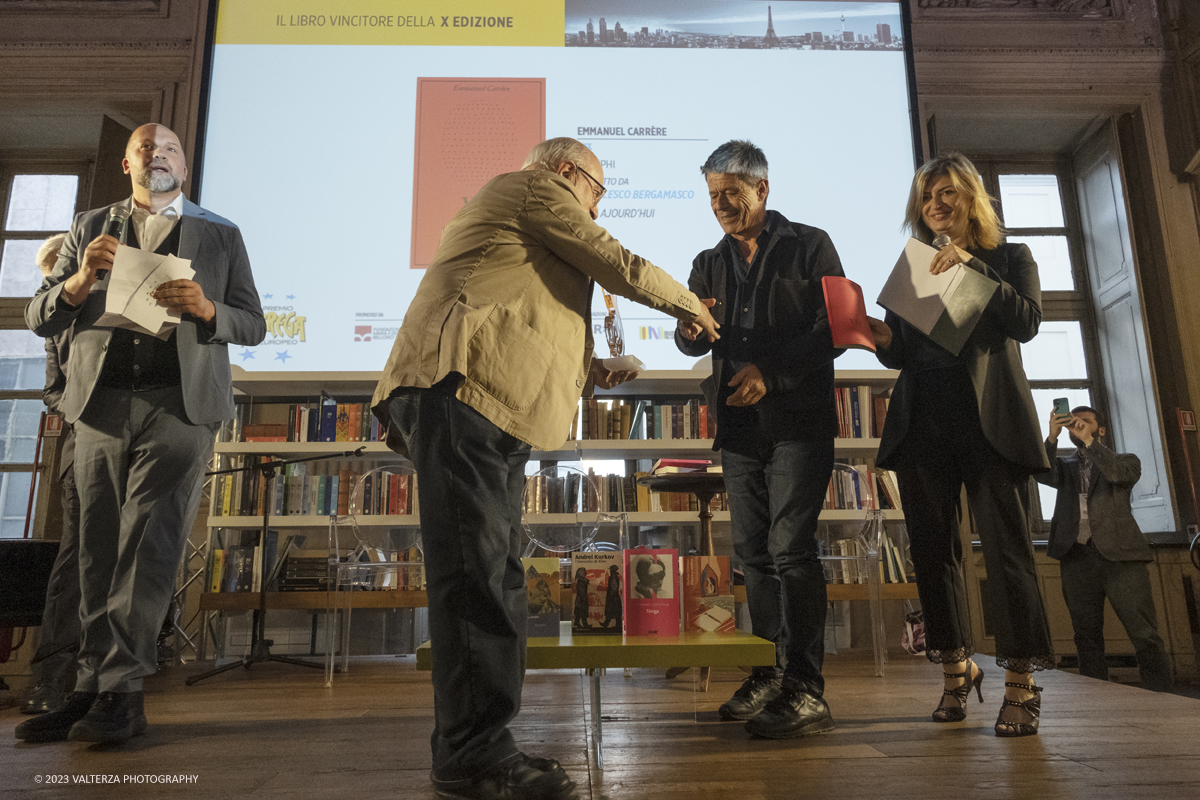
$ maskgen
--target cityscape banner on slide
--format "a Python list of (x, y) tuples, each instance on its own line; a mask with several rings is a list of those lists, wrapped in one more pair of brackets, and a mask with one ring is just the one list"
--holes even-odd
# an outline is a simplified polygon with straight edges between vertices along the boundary
[[(872, 316), (884, 313), (874, 302), (907, 237), (901, 225), (914, 165), (910, 101), (899, 3), (854, 1), (662, 0), (414, 0), (351, 0), (334, 4), (304, 0), (222, 0), (218, 11), (204, 128), (199, 203), (239, 224), (248, 247), (269, 330), (263, 345), (231, 349), (232, 362), (249, 371), (375, 371), (381, 369), (446, 222), (491, 176), (519, 169), (527, 150), (546, 137), (571, 136), (590, 146), (602, 163), (606, 192), (597, 220), (627, 247), (686, 283), (695, 255), (721, 241), (700, 167), (715, 148), (731, 139), (749, 139), (764, 150), (770, 165), (769, 208), (830, 233), (848, 277), (862, 286)], [(674, 347), (674, 319), (621, 299), (625, 349), (652, 369), (689, 369), (697, 364)], [(849, 352), (837, 361), (838, 368), (879, 368), (871, 353)], [(605, 305), (597, 299), (591, 322), (603, 349)]]

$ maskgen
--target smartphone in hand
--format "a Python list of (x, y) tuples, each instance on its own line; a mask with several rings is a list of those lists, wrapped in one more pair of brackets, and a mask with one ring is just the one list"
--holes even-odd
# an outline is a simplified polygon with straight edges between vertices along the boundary
[(1070, 403), (1068, 398), (1063, 397), (1054, 399), (1053, 404), (1053, 410), (1055, 415), (1070, 415)]

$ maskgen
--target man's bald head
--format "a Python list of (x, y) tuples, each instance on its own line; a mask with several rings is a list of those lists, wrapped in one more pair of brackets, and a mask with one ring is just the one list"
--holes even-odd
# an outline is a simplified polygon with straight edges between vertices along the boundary
[(148, 190), (152, 194), (177, 194), (187, 176), (187, 169), (182, 146), (178, 136), (166, 126), (151, 123), (138, 127), (129, 138), (123, 163), (124, 172), (130, 175), (134, 185)]

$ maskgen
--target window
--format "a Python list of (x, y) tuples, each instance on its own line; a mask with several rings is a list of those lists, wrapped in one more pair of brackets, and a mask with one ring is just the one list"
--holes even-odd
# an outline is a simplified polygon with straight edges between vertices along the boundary
[[(1044, 317), (1036, 339), (1021, 346), (1022, 360), (1031, 388), (1044, 439), (1054, 398), (1067, 397), (1072, 408), (1084, 404), (1104, 410), (1098, 358), (1098, 347), (1073, 191), (1074, 182), (1069, 167), (1059, 162), (1019, 163), (976, 161), (986, 185), (995, 198), (1010, 242), (1027, 244), (1038, 265)], [(1042, 517), (1047, 520), (1053, 513), (1056, 491), (1039, 485)], [(1064, 431), (1059, 438), (1060, 449), (1073, 447)]]
[(15, 538), (23, 535), (29, 501), (38, 428), (44, 406), (41, 398), (45, 380), (45, 340), (24, 329), (23, 308), (43, 280), (35, 262), (36, 252), (48, 236), (68, 230), (76, 212), (82, 203), (87, 165), (78, 163), (26, 163), (0, 165), (0, 308), (9, 313), (0, 315), (0, 538)]

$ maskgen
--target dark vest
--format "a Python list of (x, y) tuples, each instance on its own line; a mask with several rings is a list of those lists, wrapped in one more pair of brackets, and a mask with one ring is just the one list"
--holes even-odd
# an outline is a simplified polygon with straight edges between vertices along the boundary
[[(133, 391), (140, 391), (181, 385), (181, 374), (175, 332), (165, 341), (151, 335), (119, 328), (114, 328), (97, 385)], [(162, 255), (178, 255), (182, 222), (180, 218), (155, 253)], [(127, 232), (127, 245), (138, 247), (134, 226), (130, 222)]]

